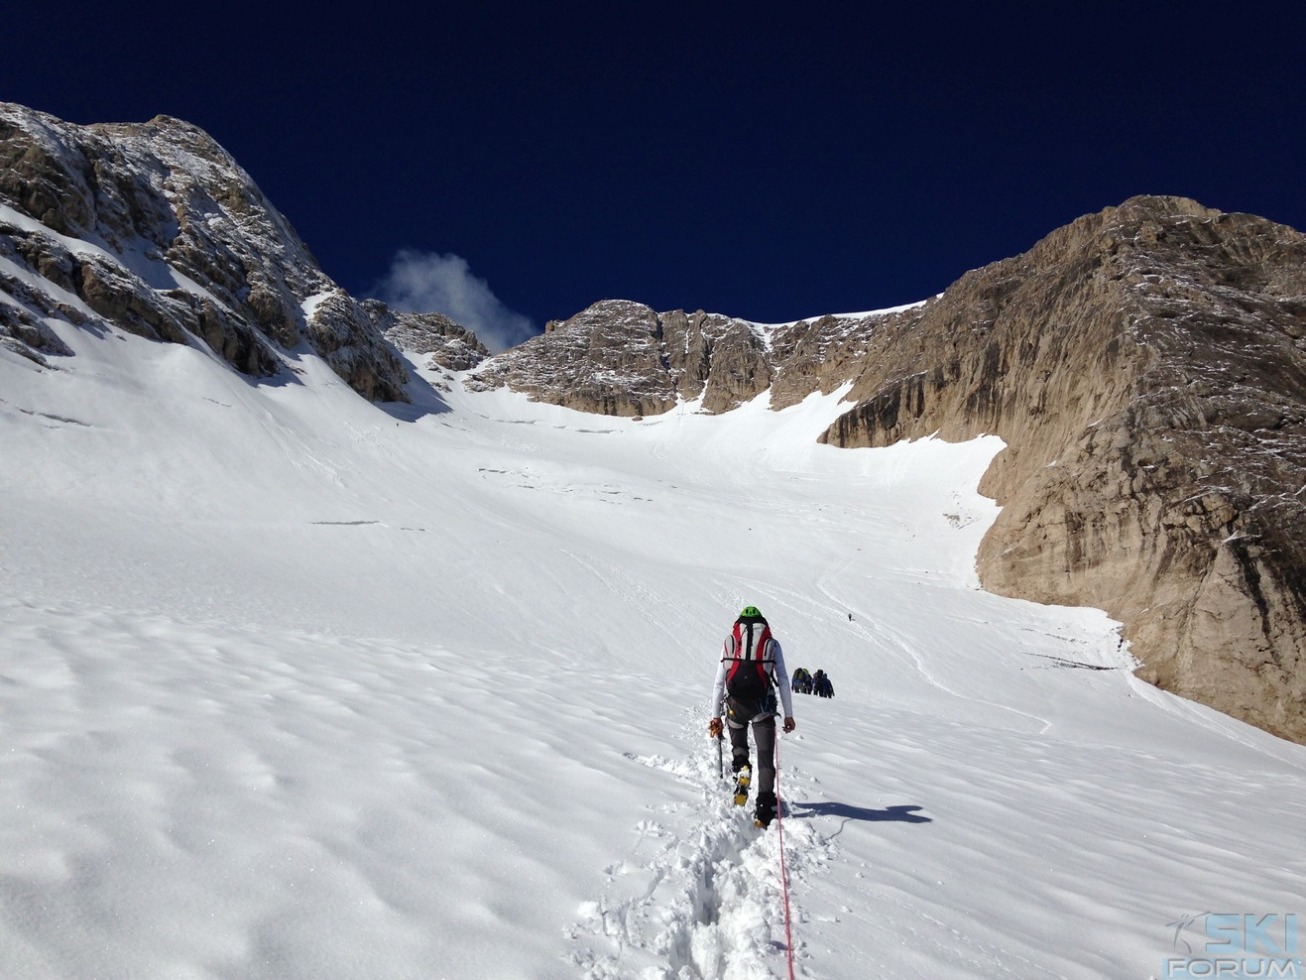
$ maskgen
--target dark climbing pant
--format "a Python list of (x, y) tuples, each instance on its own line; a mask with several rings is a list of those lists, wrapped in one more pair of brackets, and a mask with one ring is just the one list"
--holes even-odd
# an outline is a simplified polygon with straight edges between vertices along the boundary
[[(759, 794), (773, 794), (775, 779), (774, 756), (776, 731), (775, 716), (770, 714), (759, 714), (751, 720), (754, 740), (756, 744), (758, 761), (754, 774)], [(732, 749), (732, 767), (736, 772), (749, 761), (748, 723), (740, 723), (727, 717), (727, 723)]]

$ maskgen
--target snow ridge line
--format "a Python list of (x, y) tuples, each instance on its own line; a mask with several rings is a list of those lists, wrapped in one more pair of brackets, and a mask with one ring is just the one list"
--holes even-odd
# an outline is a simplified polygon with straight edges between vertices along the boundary
[(776, 957), (786, 953), (792, 978), (794, 953), (788, 903), (789, 874), (802, 878), (808, 869), (823, 867), (834, 850), (834, 843), (817, 833), (811, 820), (803, 820), (787, 834), (792, 859), (784, 870), (781, 834), (754, 828), (751, 807), (735, 807), (730, 799), (730, 785), (718, 776), (715, 750), (702, 735), (705, 723), (690, 722), (681, 738), (692, 741), (691, 755), (681, 759), (627, 755), (630, 760), (659, 770), (698, 789), (699, 800), (654, 805), (665, 819), (640, 821), (636, 827), (638, 838), (630, 853), (608, 867), (602, 897), (581, 905), (582, 919), (565, 933), (574, 945), (569, 960), (585, 980), (765, 980), (786, 970)]

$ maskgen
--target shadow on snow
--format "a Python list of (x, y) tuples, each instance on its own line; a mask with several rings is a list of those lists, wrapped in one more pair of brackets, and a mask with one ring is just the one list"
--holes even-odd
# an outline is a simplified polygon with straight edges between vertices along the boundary
[(883, 809), (870, 809), (837, 802), (795, 802), (790, 804), (793, 808), (792, 817), (796, 819), (809, 818), (815, 816), (826, 816), (858, 821), (920, 823), (932, 822), (932, 818), (916, 812), (922, 809), (920, 806), (908, 805), (891, 806)]

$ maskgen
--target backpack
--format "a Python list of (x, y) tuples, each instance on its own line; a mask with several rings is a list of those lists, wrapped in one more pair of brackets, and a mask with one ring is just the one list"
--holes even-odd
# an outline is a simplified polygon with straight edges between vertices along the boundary
[(767, 621), (761, 616), (736, 619), (722, 659), (728, 664), (725, 687), (728, 698), (746, 711), (740, 712), (750, 717), (762, 711), (771, 687), (771, 673), (774, 663), (774, 641)]

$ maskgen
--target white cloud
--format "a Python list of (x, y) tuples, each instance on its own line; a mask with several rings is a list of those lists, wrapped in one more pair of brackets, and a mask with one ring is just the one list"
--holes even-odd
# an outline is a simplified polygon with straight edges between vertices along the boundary
[(402, 250), (395, 257), (388, 273), (372, 290), (371, 295), (397, 310), (409, 312), (439, 312), (472, 330), (487, 348), (496, 353), (522, 342), (539, 332), (529, 318), (506, 307), (491, 291), (486, 281), (471, 274), (468, 261), (455, 254), (441, 254)]

